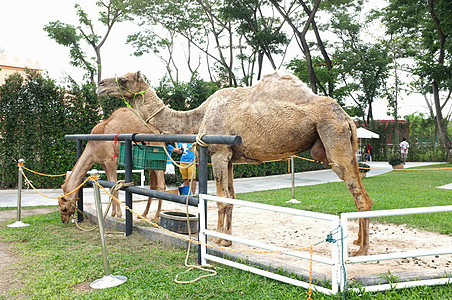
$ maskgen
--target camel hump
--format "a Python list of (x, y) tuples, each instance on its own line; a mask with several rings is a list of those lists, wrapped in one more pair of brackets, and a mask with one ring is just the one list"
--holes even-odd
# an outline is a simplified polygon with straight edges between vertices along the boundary
[[(309, 87), (302, 81), (297, 77), (291, 74), (285, 73), (281, 74), (280, 72), (276, 71), (276, 72), (266, 75), (263, 78), (257, 85), (262, 87), (264, 89), (268, 89), (276, 91), (280, 94), (284, 91), (300, 96), (304, 99), (315, 95)], [(285, 98), (289, 99), (291, 98), (288, 94)]]
[(291, 80), (294, 82), (300, 81), (297, 77), (290, 74), (286, 73), (281, 74), (279, 71), (275, 71), (275, 72), (268, 74), (264, 75), (262, 79), (262, 81), (275, 80)]

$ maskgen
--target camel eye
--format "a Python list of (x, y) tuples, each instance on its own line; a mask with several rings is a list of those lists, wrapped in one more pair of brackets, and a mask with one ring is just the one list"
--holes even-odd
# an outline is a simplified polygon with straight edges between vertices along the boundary
[(127, 83), (127, 80), (123, 78), (120, 78), (119, 81), (120, 84), (123, 85)]

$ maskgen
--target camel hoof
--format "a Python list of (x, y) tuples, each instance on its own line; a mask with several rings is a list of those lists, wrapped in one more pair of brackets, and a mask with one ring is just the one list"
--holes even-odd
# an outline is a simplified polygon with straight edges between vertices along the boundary
[(216, 244), (220, 244), (222, 240), (223, 239), (217, 238), (213, 238), (212, 241), (212, 243)]
[(221, 241), (221, 246), (226, 247), (230, 247), (232, 245), (232, 241), (224, 240)]
[(356, 240), (354, 240), (353, 243), (355, 245), (360, 245), (360, 240), (358, 239)]
[(155, 216), (155, 217), (150, 220), (154, 222), (159, 222), (160, 218), (159, 216)]
[(368, 251), (367, 250), (359, 249), (358, 251), (351, 254), (351, 256), (362, 256), (367, 255)]

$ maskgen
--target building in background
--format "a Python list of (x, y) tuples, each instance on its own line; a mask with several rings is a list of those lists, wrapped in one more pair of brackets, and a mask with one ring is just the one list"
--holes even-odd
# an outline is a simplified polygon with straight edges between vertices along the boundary
[(29, 69), (34, 70), (38, 72), (42, 72), (43, 68), (38, 61), (34, 61), (28, 58), (22, 61), (19, 57), (14, 57), (13, 60), (9, 60), (6, 54), (2, 53), (0, 56), (0, 85), (4, 84), (6, 78), (14, 73), (18, 72), (25, 75), (25, 69)]

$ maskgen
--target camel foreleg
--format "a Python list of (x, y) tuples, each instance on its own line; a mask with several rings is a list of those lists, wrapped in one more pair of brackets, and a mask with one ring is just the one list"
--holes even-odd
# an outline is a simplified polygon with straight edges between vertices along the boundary
[[(233, 205), (227, 205), (225, 208), (225, 233), (229, 234), (230, 236), (232, 233), (232, 217)], [(232, 162), (228, 162), (228, 189), (229, 197), (235, 199), (235, 193), (233, 185), (233, 166)]]
[[(366, 191), (359, 176), (356, 158), (352, 158), (352, 162), (346, 159), (339, 162), (339, 160), (333, 161), (332, 166), (333, 171), (346, 183), (349, 190), (354, 199), (358, 211), (370, 211), (372, 207), (373, 203)], [(369, 248), (369, 226), (370, 222), (368, 218), (363, 219), (359, 219), (358, 239), (354, 241), (354, 244), (360, 246), (359, 250), (352, 255), (366, 255)]]
[[(117, 175), (116, 162), (112, 160), (112, 161), (105, 162), (104, 167), (108, 181), (115, 182), (117, 182)], [(122, 213), (120, 204), (115, 200), (111, 199), (112, 203), (112, 207), (111, 216), (114, 217), (120, 218), (122, 217)], [(117, 199), (119, 200), (119, 193), (116, 189), (116, 191), (111, 191), (112, 195)]]
[[(230, 160), (232, 156), (231, 152), (226, 150), (227, 151), (220, 151), (212, 155), (212, 159), (213, 171), (216, 183), (217, 193), (217, 197), (223, 197), (232, 198), (234, 194), (233, 193), (233, 189), (230, 189), (229, 185), (230, 181), (232, 184), (232, 178), (229, 178), (229, 168)], [(218, 211), (218, 215), (217, 232), (223, 233), (230, 234), (232, 226), (232, 211), (233, 205), (224, 203), (217, 202)], [(214, 238), (213, 242), (220, 245), (225, 246), (229, 246), (233, 243), (231, 241), (220, 239), (222, 238)]]
[[(157, 190), (163, 192), (165, 191), (166, 187), (166, 185), (164, 177), (164, 171), (159, 171), (151, 170), (149, 171), (150, 189)], [(160, 213), (162, 205), (162, 200), (158, 198), (158, 207), (156, 212), (153, 218), (152, 217), (152, 221), (158, 221), (160, 217)], [(148, 201), (146, 207), (142, 214), (143, 217), (146, 217), (149, 212), (150, 208), (153, 198), (149, 196)]]

